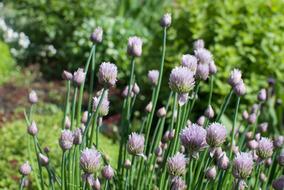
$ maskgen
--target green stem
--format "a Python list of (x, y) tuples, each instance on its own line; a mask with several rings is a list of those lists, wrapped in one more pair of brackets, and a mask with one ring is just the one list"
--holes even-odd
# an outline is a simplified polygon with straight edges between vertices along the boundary
[(88, 109), (88, 113), (90, 113), (91, 109), (92, 101), (92, 96), (94, 87), (95, 73), (95, 59), (96, 49), (96, 45), (94, 45), (93, 48), (92, 55), (91, 70), (90, 80), (89, 93)]
[(62, 122), (62, 129), (66, 128), (65, 127), (66, 117), (69, 112), (69, 107), (70, 91), (71, 83), (69, 79), (66, 84), (67, 88), (65, 101), (65, 105), (64, 116)]
[(20, 181), (19, 190), (23, 190), (24, 184), (25, 176), (22, 176)]
[(73, 129), (75, 117), (76, 103), (78, 88), (78, 86), (75, 86), (74, 88), (74, 92), (72, 104), (72, 109), (71, 124), (71, 131)]
[(233, 124), (231, 134), (232, 132), (231, 137), (231, 141), (230, 154), (230, 158), (232, 158), (233, 147), (235, 142), (234, 143), (235, 133), (235, 129), (237, 120), (238, 112), (240, 101), (240, 96), (238, 96), (237, 99), (236, 107), (235, 110)]
[(36, 141), (36, 137), (34, 136), (33, 138), (34, 142), (34, 146), (37, 159), (38, 166), (40, 179), (41, 183), (41, 188), (44, 190), (44, 181), (42, 173), (42, 169), (39, 158), (39, 155), (40, 151), (39, 153)]
[(65, 150), (62, 155), (61, 168), (61, 190), (65, 190), (65, 154), (66, 156)]
[[(98, 149), (99, 143), (99, 131), (100, 127), (97, 123), (96, 132), (96, 146)], [(99, 119), (100, 121), (100, 118)]]
[(228, 105), (230, 101), (231, 97), (233, 93), (233, 89), (231, 89), (229, 93), (226, 97), (221, 107), (221, 110), (216, 119), (216, 123), (217, 122), (221, 119), (221, 117), (227, 108)]

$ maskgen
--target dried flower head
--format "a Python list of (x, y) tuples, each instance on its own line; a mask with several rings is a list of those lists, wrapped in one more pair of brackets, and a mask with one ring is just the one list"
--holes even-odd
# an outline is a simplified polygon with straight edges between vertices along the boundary
[(273, 143), (270, 139), (263, 137), (262, 137), (258, 143), (257, 154), (261, 159), (266, 159), (272, 156), (273, 152)]
[(148, 73), (148, 79), (150, 82), (152, 86), (156, 86), (158, 84), (159, 72), (158, 70), (150, 70)]
[(225, 126), (219, 123), (215, 123), (217, 122), (210, 124), (206, 131), (207, 131), (206, 140), (207, 144), (211, 146), (212, 147), (216, 147), (221, 146), (222, 143), (225, 142), (227, 133)]
[(192, 124), (192, 125), (183, 129), (180, 135), (180, 139), (183, 146), (188, 149), (190, 153), (195, 153), (201, 150), (207, 145), (206, 142), (206, 130), (200, 126), (196, 124)]
[(68, 72), (69, 71), (64, 70), (62, 74), (62, 78), (65, 80), (69, 81), (72, 80), (73, 76), (72, 73)]
[(228, 83), (233, 87), (242, 81), (242, 74), (240, 70), (238, 69), (233, 69), (230, 74), (230, 76), (228, 80)]
[(212, 119), (214, 116), (214, 111), (211, 105), (209, 105), (206, 109), (204, 113), (204, 116), (210, 119)]
[(186, 54), (182, 56), (181, 65), (184, 67), (186, 67), (195, 74), (196, 73), (197, 65), (197, 58), (195, 56), (188, 54)]
[(216, 178), (217, 172), (216, 168), (217, 167), (213, 166), (209, 168), (208, 168), (205, 173), (206, 178), (210, 180), (214, 180)]
[(39, 153), (38, 157), (39, 155), (39, 161), (42, 166), (47, 166), (49, 163), (49, 158), (46, 156), (40, 153)]
[(73, 77), (73, 82), (78, 86), (79, 86), (84, 83), (86, 75), (86, 74), (82, 68), (78, 68), (77, 71), (74, 72)]
[(261, 89), (258, 94), (258, 96), (257, 96), (259, 101), (265, 101), (267, 97), (267, 94), (266, 89)]
[(117, 80), (117, 66), (115, 64), (108, 62), (104, 62), (100, 65), (98, 73), (98, 79), (100, 83), (101, 84), (105, 86), (114, 86)]
[(130, 56), (139, 57), (142, 55), (142, 47), (143, 43), (141, 39), (142, 38), (140, 38), (136, 36), (132, 36), (134, 37), (129, 37), (128, 42), (127, 51)]
[(71, 149), (73, 145), (73, 141), (74, 139), (73, 134), (70, 130), (66, 130), (66, 129), (62, 131), (61, 134), (60, 138), (59, 139), (59, 144), (63, 151), (65, 151)]
[[(107, 96), (109, 95), (105, 94), (104, 97), (100, 96), (98, 97), (94, 97), (93, 100), (93, 109), (95, 112), (98, 108), (98, 114), (100, 117), (105, 116), (108, 114), (109, 110), (109, 105), (110, 103)], [(100, 100), (102, 97), (103, 99), (102, 98), (101, 103), (99, 106)]]
[(176, 176), (172, 178), (170, 182), (170, 190), (185, 190), (186, 188), (186, 184), (184, 180), (180, 177), (178, 176)]
[(275, 190), (283, 190), (284, 188), (284, 176), (283, 175), (278, 178), (274, 180), (273, 179), (272, 186)]
[(103, 38), (103, 31), (101, 27), (97, 27), (97, 29), (96, 27), (94, 31), (91, 35), (90, 38), (93, 43), (101, 43)]
[(201, 49), (205, 47), (205, 43), (203, 39), (199, 39), (195, 41), (194, 42), (193, 46), (194, 50)]
[(184, 155), (180, 153), (178, 153), (172, 157), (168, 158), (167, 162), (168, 172), (171, 174), (169, 175), (175, 176), (179, 176), (184, 174), (186, 170), (186, 163), (187, 161)]
[(109, 165), (105, 166), (102, 170), (102, 175), (105, 179), (110, 180), (111, 180), (114, 175), (114, 171), (112, 167)]
[(235, 178), (241, 179), (245, 179), (250, 176), (253, 168), (254, 163), (253, 162), (253, 158), (251, 154), (252, 153), (246, 153), (242, 152), (236, 156), (233, 161), (233, 174)]
[(169, 85), (172, 91), (179, 93), (187, 93), (193, 89), (194, 85), (194, 74), (188, 68), (184, 67), (175, 67), (171, 72), (169, 80)]
[(20, 166), (19, 171), (21, 175), (26, 176), (30, 174), (32, 170), (31, 166), (27, 160), (25, 163)]
[(36, 136), (38, 133), (38, 129), (36, 124), (35, 121), (31, 121), (33, 122), (28, 126), (27, 131), (31, 136)]
[(84, 172), (88, 174), (94, 173), (94, 172), (98, 171), (99, 167), (100, 167), (100, 163), (101, 155), (95, 148), (87, 148), (82, 151), (80, 159), (80, 165)]
[(133, 155), (142, 155), (144, 150), (144, 143), (145, 141), (144, 136), (136, 133), (131, 133), (129, 136), (128, 142), (127, 144), (128, 152)]
[(213, 59), (212, 56), (211, 52), (208, 50), (204, 48), (198, 48), (200, 49), (196, 49), (195, 52), (194, 50), (195, 56), (198, 60), (198, 63), (201, 64), (205, 64), (209, 65), (209, 64), (212, 60)]
[(160, 25), (164, 28), (166, 28), (170, 26), (172, 21), (172, 18), (170, 13), (165, 13), (167, 14), (164, 14), (160, 21)]
[(38, 98), (37, 93), (33, 90), (31, 91), (30, 92), (28, 96), (28, 99), (29, 103), (34, 104), (38, 102)]

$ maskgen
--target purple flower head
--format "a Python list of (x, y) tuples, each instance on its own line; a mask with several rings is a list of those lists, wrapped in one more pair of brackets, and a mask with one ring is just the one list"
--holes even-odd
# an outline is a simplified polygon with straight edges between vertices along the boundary
[[(98, 108), (98, 114), (100, 117), (105, 116), (108, 114), (109, 110), (109, 105), (110, 103), (108, 99), (108, 93), (105, 93), (103, 98), (100, 94), (100, 96), (97, 97), (94, 97), (93, 100), (93, 109), (95, 112)], [(99, 107), (100, 99), (102, 98), (101, 103)]]
[(256, 152), (258, 156), (262, 159), (266, 159), (272, 156), (273, 152), (273, 143), (270, 139), (263, 137), (262, 137), (258, 143), (258, 147)]
[(103, 38), (103, 31), (101, 27), (97, 27), (97, 29), (96, 27), (94, 31), (91, 35), (90, 38), (93, 43), (101, 43)]
[(138, 134), (134, 132), (129, 135), (128, 143), (127, 144), (128, 152), (133, 155), (141, 155), (143, 154), (144, 146), (144, 142), (145, 140), (143, 135)]
[(208, 168), (205, 173), (206, 178), (210, 180), (214, 180), (216, 178), (217, 172), (216, 168), (217, 167), (213, 166), (209, 168)]
[(206, 130), (200, 126), (196, 124), (192, 124), (192, 125), (183, 129), (180, 135), (180, 139), (183, 146), (188, 149), (190, 153), (195, 153), (201, 150), (207, 145), (206, 142)]
[(152, 86), (156, 86), (158, 84), (159, 72), (158, 70), (150, 70), (148, 73), (148, 78)]
[(38, 157), (39, 155), (39, 161), (42, 166), (47, 166), (49, 163), (49, 158), (46, 156), (40, 153), (39, 153)]
[(98, 171), (99, 167), (100, 167), (100, 163), (101, 155), (95, 148), (87, 148), (82, 151), (80, 159), (80, 165), (84, 172), (88, 174), (94, 173), (94, 172)]
[(77, 145), (81, 144), (82, 140), (82, 132), (80, 128), (76, 128), (73, 133), (74, 140), (73, 141), (74, 144)]
[(199, 39), (195, 41), (194, 42), (193, 46), (194, 50), (201, 49), (205, 47), (205, 43), (203, 39)]
[(244, 83), (242, 79), (241, 82), (237, 83), (234, 87), (233, 89), (235, 93), (237, 96), (241, 96), (245, 95), (246, 91), (246, 88)]
[(198, 64), (196, 72), (196, 77), (201, 80), (206, 80), (209, 76), (209, 65), (207, 64)]
[(164, 28), (166, 28), (170, 26), (172, 21), (172, 18), (170, 13), (165, 13), (167, 14), (164, 14), (160, 21), (160, 25)]
[(275, 138), (273, 142), (274, 146), (274, 147), (279, 148), (281, 148), (283, 146), (284, 142), (284, 137), (283, 136), (279, 136)]
[(280, 166), (284, 166), (284, 150), (282, 150), (277, 158), (277, 160)]
[(215, 123), (217, 122), (210, 124), (206, 131), (207, 131), (206, 139), (207, 143), (208, 144), (212, 147), (216, 147), (221, 146), (221, 144), (225, 142), (227, 133), (225, 126), (219, 123)]
[(227, 156), (225, 152), (217, 161), (217, 164), (218, 168), (224, 170), (228, 169), (230, 162), (229, 158)]
[(79, 86), (84, 83), (86, 75), (86, 74), (82, 68), (78, 68), (76, 72), (74, 72), (73, 76), (73, 80), (76, 85)]
[(71, 149), (73, 145), (73, 139), (74, 141), (73, 133), (69, 130), (63, 130), (61, 133), (61, 135), (59, 139), (59, 144), (63, 151), (65, 151)]
[(193, 89), (194, 85), (194, 74), (188, 68), (184, 67), (175, 67), (171, 72), (169, 80), (169, 85), (172, 91), (176, 92), (180, 94), (183, 93), (187, 93)]
[(276, 190), (283, 190), (284, 188), (284, 176), (283, 175), (273, 181), (272, 183), (272, 187)]
[(217, 72), (217, 67), (213, 59), (209, 64), (209, 74), (212, 75), (216, 74)]
[(25, 163), (20, 166), (19, 171), (21, 175), (26, 176), (30, 174), (32, 170), (32, 169), (28, 161), (25, 162)]
[(259, 92), (257, 97), (259, 101), (265, 101), (267, 98), (267, 94), (266, 89), (261, 89)]
[(184, 155), (185, 154), (178, 153), (172, 157), (168, 158), (167, 162), (168, 172), (171, 174), (169, 175), (175, 176), (179, 176), (184, 174), (186, 170), (186, 165), (187, 161)]
[(233, 174), (235, 178), (241, 179), (245, 179), (250, 176), (253, 168), (254, 162), (253, 163), (253, 158), (251, 154), (252, 153), (246, 153), (242, 152), (236, 156), (233, 161)]
[(68, 81), (72, 80), (73, 76), (72, 73), (68, 72), (69, 71), (64, 70), (62, 74), (62, 78), (65, 80), (69, 80)]
[(37, 93), (33, 90), (31, 91), (30, 92), (28, 96), (28, 99), (29, 103), (34, 104), (38, 102), (38, 98)]
[(188, 54), (186, 54), (182, 56), (182, 58), (181, 63), (183, 67), (186, 67), (195, 74), (196, 73), (197, 65), (197, 60), (195, 56)]
[(112, 167), (109, 165), (105, 166), (102, 170), (102, 175), (105, 179), (110, 180), (111, 180), (114, 175), (114, 171)]
[(230, 76), (228, 80), (228, 83), (233, 87), (242, 81), (242, 74), (240, 70), (238, 69), (233, 69), (230, 74)]
[(164, 117), (166, 116), (167, 112), (165, 108), (166, 107), (162, 107), (158, 109), (157, 114), (157, 115), (159, 118)]
[(105, 86), (114, 86), (117, 80), (117, 66), (115, 64), (108, 62), (104, 62), (100, 65), (98, 75), (98, 79), (100, 83), (101, 84)]
[(134, 37), (129, 37), (128, 42), (127, 51), (130, 56), (139, 57), (142, 55), (142, 47), (143, 43), (141, 39), (142, 38), (140, 38), (136, 36), (132, 36)]
[(212, 119), (214, 116), (214, 111), (211, 105), (209, 105), (205, 111), (204, 114), (204, 116), (210, 119)]
[(36, 124), (35, 121), (31, 121), (33, 122), (29, 125), (31, 126), (28, 126), (27, 131), (31, 136), (36, 136), (38, 133), (38, 129)]
[(262, 122), (264, 123), (259, 124), (258, 128), (261, 133), (265, 133), (267, 131), (268, 127), (268, 123), (266, 122)]
[(185, 190), (186, 188), (186, 184), (184, 180), (180, 177), (178, 176), (176, 176), (172, 178), (170, 182), (170, 190)]
[(204, 48), (198, 48), (200, 49), (196, 49), (195, 52), (194, 50), (195, 56), (198, 60), (198, 63), (201, 64), (205, 64), (209, 65), (209, 63), (213, 60), (212, 55), (210, 51)]

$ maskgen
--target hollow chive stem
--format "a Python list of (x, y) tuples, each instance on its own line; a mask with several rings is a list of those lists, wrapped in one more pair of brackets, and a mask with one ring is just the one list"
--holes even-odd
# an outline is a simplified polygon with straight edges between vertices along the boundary
[(235, 136), (235, 129), (237, 120), (238, 112), (240, 101), (240, 96), (238, 96), (237, 99), (235, 111), (234, 116), (233, 124), (231, 134), (231, 140), (230, 155), (230, 159), (232, 156), (233, 148), (235, 141), (234, 143), (235, 138), (234, 140)]
[(19, 190), (23, 190), (24, 186), (24, 184), (25, 176), (22, 176), (20, 180), (19, 189)]
[(78, 86), (74, 86), (74, 91), (72, 105), (72, 110), (71, 115), (72, 113), (71, 120), (71, 127), (70, 129), (72, 130), (74, 126), (75, 118), (76, 103), (78, 88)]
[(92, 96), (94, 87), (95, 73), (95, 65), (96, 67), (95, 62), (96, 46), (95, 44), (93, 47), (93, 51), (90, 53), (92, 53), (91, 68), (90, 82), (89, 91), (88, 109), (88, 113), (90, 113), (92, 105)]
[(64, 114), (62, 122), (62, 129), (64, 129), (66, 120), (66, 117), (69, 112), (69, 107), (70, 95), (71, 81), (69, 80), (67, 80), (66, 83), (67, 88), (65, 100), (65, 105)]
[(220, 113), (217, 115), (216, 122), (220, 121), (221, 117), (224, 113), (226, 110), (231, 98), (233, 93), (233, 89), (231, 89), (229, 93), (225, 98), (223, 103), (221, 107)]

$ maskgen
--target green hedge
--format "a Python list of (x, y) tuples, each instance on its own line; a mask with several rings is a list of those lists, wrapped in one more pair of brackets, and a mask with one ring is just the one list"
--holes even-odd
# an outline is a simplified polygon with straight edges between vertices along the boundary
[(16, 69), (15, 61), (12, 57), (10, 53), (8, 45), (1, 41), (0, 42), (0, 77), (0, 84), (1, 84), (8, 80), (11, 75)]

